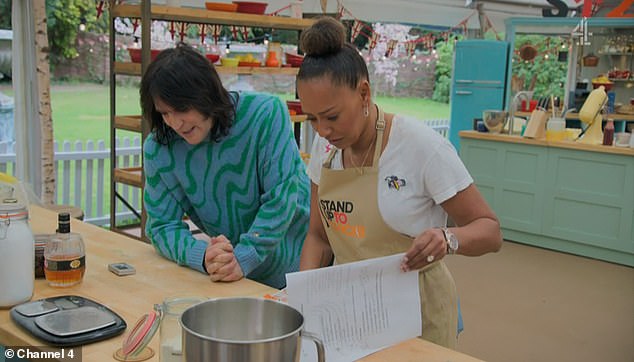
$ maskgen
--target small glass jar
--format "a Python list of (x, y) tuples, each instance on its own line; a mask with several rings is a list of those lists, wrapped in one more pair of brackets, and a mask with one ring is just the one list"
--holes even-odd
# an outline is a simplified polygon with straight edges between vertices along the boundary
[(162, 312), (162, 319), (160, 327), (160, 343), (159, 362), (181, 362), (183, 357), (182, 354), (182, 329), (179, 321), (180, 317), (185, 310), (191, 306), (207, 300), (207, 298), (201, 297), (178, 297), (174, 298), (169, 298), (164, 300), (161, 306)]

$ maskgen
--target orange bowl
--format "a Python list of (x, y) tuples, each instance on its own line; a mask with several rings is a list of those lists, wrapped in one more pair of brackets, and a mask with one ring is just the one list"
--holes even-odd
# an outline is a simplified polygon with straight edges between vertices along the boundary
[(301, 102), (298, 100), (287, 100), (286, 103), (290, 113), (290, 111), (296, 112), (294, 113), (297, 115), (302, 115), (303, 113), (301, 105)]
[[(141, 48), (128, 48), (128, 50), (130, 57), (131, 61), (135, 63), (141, 63)], [(156, 57), (161, 51), (162, 50), (155, 49), (151, 49), (151, 61), (153, 61)]]
[(205, 2), (206, 10), (217, 11), (232, 12), (236, 12), (238, 8), (237, 4), (230, 3), (212, 2)]
[(218, 61), (220, 57), (220, 55), (211, 53), (207, 53), (209, 54), (205, 54), (206, 57), (212, 64)]
[(299, 67), (303, 61), (304, 57), (304, 56), (291, 53), (285, 53), (286, 61), (286, 63), (291, 65), (293, 67)]
[(261, 63), (256, 61), (256, 62), (243, 61), (239, 61), (238, 66), (243, 67), (260, 67), (261, 65)]
[(233, 4), (237, 4), (237, 12), (241, 13), (258, 14), (264, 14), (268, 3), (263, 2), (241, 1), (233, 1)]

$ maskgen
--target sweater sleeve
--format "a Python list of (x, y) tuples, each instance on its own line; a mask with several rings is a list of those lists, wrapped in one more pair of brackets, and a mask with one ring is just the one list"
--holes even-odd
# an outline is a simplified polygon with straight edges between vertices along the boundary
[(145, 230), (156, 250), (163, 256), (178, 263), (199, 271), (204, 272), (203, 261), (207, 243), (193, 237), (187, 225), (183, 220), (184, 212), (182, 206), (178, 201), (179, 187), (175, 184), (170, 187), (165, 180), (174, 169), (174, 155), (163, 148), (168, 146), (159, 145), (150, 135), (144, 145), (144, 160), (143, 164), (145, 174), (144, 203), (147, 216)]
[(269, 101), (265, 102), (259, 110), (255, 110), (253, 117), (261, 118), (252, 122), (253, 126), (258, 128), (254, 135), (258, 150), (257, 172), (260, 185), (260, 206), (255, 218), (247, 233), (241, 234), (239, 242), (233, 249), (237, 259), (245, 275), (248, 275), (273, 253), (280, 253), (277, 257), (283, 258), (283, 254), (293, 252), (288, 248), (279, 244), (285, 242), (286, 234), (298, 207), (298, 200), (301, 187), (300, 182), (308, 182), (306, 172), (293, 137), (290, 118), (286, 107), (278, 97), (271, 97)]

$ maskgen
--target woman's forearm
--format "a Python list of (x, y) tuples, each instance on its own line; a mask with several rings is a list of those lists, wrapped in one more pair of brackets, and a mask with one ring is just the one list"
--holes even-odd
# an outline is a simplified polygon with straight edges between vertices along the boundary
[(319, 268), (328, 266), (332, 263), (333, 254), (330, 245), (325, 241), (319, 240), (321, 239), (309, 233), (304, 243), (300, 259), (300, 270), (306, 270)]

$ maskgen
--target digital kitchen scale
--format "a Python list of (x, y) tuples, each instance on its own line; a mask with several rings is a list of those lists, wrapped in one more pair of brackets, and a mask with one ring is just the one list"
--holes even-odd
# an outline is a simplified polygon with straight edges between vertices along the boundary
[(80, 296), (58, 296), (25, 303), (16, 306), (11, 309), (10, 314), (14, 322), (36, 337), (54, 346), (65, 347), (82, 345), (106, 339), (121, 333), (126, 329), (127, 325), (121, 317), (105, 306), (101, 304)]

